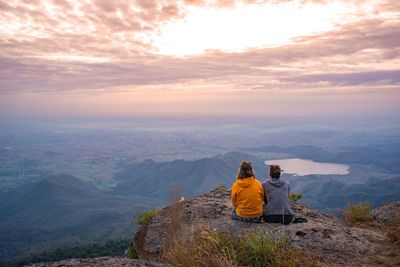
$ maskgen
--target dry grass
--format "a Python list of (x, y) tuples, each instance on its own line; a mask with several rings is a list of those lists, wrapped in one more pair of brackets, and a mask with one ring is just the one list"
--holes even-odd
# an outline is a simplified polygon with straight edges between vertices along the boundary
[(350, 204), (347, 208), (345, 212), (343, 213), (343, 217), (345, 221), (351, 224), (358, 224), (372, 221), (373, 219), (372, 215), (371, 214), (371, 207), (369, 203), (360, 203), (358, 204)]
[(203, 229), (198, 229), (187, 233), (178, 240), (164, 255), (166, 260), (175, 266), (253, 266), (257, 267), (266, 266), (289, 267), (304, 266), (319, 266), (315, 258), (306, 253), (298, 251), (290, 247), (290, 241), (285, 237), (275, 239), (271, 238), (269, 234), (261, 229), (255, 232), (244, 232), (238, 236), (234, 236), (230, 234), (212, 231), (203, 226)]
[(393, 220), (393, 221), (387, 228), (386, 233), (390, 241), (395, 244), (400, 246), (400, 215)]
[(164, 250), (163, 254), (165, 255), (167, 251), (171, 251), (175, 247), (177, 243), (180, 238), (182, 232), (182, 222), (181, 224), (182, 217), (181, 210), (183, 203), (179, 201), (182, 195), (182, 189), (177, 186), (173, 190), (171, 196), (170, 213), (169, 215), (170, 221), (166, 230), (166, 237)]
[(228, 240), (224, 240), (224, 236), (199, 228), (194, 230), (186, 230), (184, 234), (176, 237), (174, 244), (170, 246), (164, 255), (166, 261), (176, 266), (230, 266), (234, 266), (234, 263), (229, 258), (228, 254), (230, 250), (230, 245)]

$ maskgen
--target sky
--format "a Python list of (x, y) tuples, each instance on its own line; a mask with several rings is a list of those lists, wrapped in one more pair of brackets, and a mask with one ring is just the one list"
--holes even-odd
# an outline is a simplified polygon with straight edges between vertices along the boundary
[(224, 117), (243, 118), (337, 116), (392, 116), (400, 113), (400, 0), (301, 0), (297, 1), (281, 0), (159, 0), (0, 0), (0, 118), (91, 117)]

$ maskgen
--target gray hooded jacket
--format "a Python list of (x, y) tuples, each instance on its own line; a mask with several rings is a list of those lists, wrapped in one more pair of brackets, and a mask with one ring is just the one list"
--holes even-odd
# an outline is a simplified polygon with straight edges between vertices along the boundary
[(262, 183), (263, 188), (264, 192), (264, 216), (273, 215), (293, 215), (294, 213), (289, 205), (289, 201), (288, 197), (290, 193), (290, 187), (288, 182), (282, 179), (272, 178)]

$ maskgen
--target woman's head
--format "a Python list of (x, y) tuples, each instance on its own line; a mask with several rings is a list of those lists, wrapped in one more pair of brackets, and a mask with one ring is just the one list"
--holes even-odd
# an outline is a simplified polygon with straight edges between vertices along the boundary
[(241, 162), (236, 178), (239, 179), (247, 178), (250, 177), (255, 176), (253, 170), (251, 163), (252, 162), (246, 161), (242, 161), (244, 162)]
[(278, 178), (276, 179), (280, 178), (281, 174), (281, 170), (282, 171), (279, 165), (270, 165), (270, 171), (269, 169), (270, 175), (270, 177), (273, 178)]

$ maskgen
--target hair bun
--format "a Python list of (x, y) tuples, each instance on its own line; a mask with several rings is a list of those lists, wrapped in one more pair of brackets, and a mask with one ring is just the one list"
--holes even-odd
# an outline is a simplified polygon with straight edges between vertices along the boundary
[(251, 166), (251, 162), (247, 161), (244, 161), (240, 164), (244, 167), (248, 167)]

